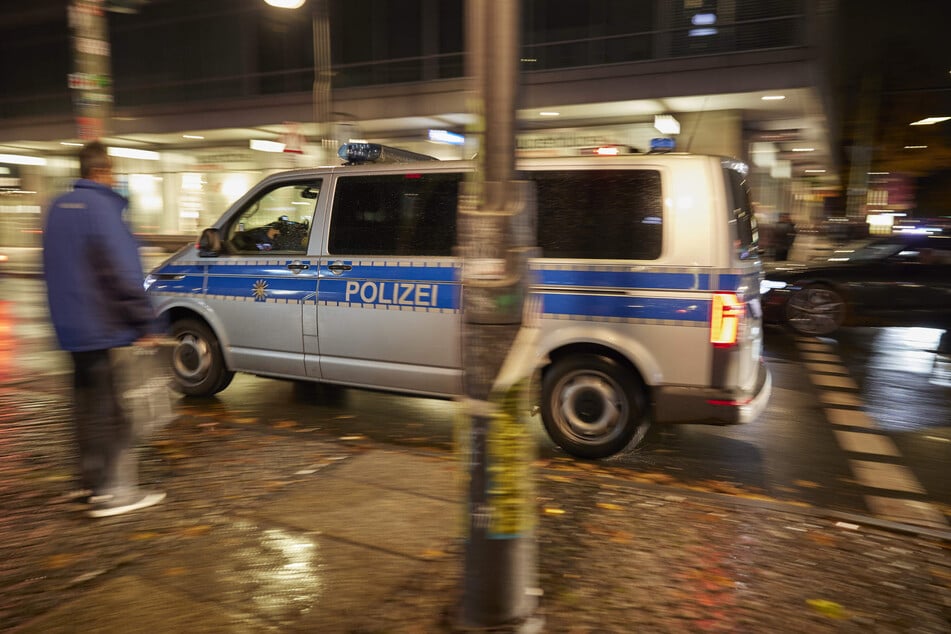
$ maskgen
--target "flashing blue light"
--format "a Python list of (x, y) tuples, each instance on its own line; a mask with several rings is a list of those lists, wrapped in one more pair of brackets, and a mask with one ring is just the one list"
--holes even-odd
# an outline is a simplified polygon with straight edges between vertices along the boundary
[(718, 30), (716, 28), (708, 27), (706, 28), (691, 29), (688, 33), (688, 37), (698, 37), (709, 36), (717, 34)]
[(708, 26), (716, 23), (717, 19), (716, 14), (712, 13), (699, 13), (692, 16), (691, 23), (696, 26)]
[(379, 160), (383, 148), (379, 144), (363, 143), (348, 143), (341, 145), (338, 151), (338, 156), (346, 161), (353, 163), (373, 162)]
[(650, 151), (659, 153), (662, 152), (668, 152), (675, 149), (675, 141), (671, 138), (660, 137), (651, 139), (650, 144)]
[(463, 145), (465, 142), (465, 138), (463, 135), (443, 130), (438, 130), (432, 129), (428, 131), (428, 137), (430, 141), (454, 145)]

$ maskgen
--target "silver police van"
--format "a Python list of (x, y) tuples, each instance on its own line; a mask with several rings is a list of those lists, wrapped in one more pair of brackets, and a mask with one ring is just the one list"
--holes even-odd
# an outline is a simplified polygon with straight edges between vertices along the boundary
[[(542, 307), (536, 359), (541, 379), (539, 411), (550, 438), (571, 455), (584, 458), (605, 458), (640, 440), (651, 422), (730, 424), (751, 421), (764, 407), (770, 392), (770, 377), (761, 359), (762, 336), (760, 298), (761, 264), (743, 164), (717, 157), (670, 153), (520, 160), (520, 177), (533, 181), (537, 190), (537, 243), (542, 256), (531, 261), (532, 292)], [(391, 151), (377, 146), (351, 144), (340, 149), (345, 165), (283, 172), (266, 177), (241, 198), (192, 247), (184, 248), (150, 273), (145, 284), (159, 311), (169, 319), (176, 342), (173, 358), (175, 387), (185, 395), (209, 396), (227, 388), (236, 372), (438, 397), (459, 396), (463, 389), (461, 351), (462, 310), (461, 259), (455, 255), (457, 207), (460, 184), (475, 167), (464, 161), (385, 162)]]

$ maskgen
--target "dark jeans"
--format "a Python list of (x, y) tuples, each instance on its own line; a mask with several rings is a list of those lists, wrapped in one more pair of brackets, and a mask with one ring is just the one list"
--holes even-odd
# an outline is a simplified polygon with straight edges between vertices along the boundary
[(117, 493), (136, 484), (135, 473), (131, 453), (133, 443), (131, 424), (120, 408), (113, 369), (110, 357), (110, 349), (84, 352), (73, 352), (74, 372), (74, 425), (79, 454), (80, 487), (93, 490), (94, 495)]

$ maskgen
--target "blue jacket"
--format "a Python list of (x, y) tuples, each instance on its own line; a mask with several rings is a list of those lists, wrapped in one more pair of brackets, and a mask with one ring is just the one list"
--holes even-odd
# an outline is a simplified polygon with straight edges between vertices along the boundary
[(72, 191), (54, 200), (48, 212), (43, 235), (43, 261), (51, 319), (62, 349), (73, 352), (99, 350), (128, 345), (143, 335), (161, 330), (143, 286), (144, 277), (136, 239), (121, 217), (128, 201), (107, 186), (85, 179), (78, 179)]

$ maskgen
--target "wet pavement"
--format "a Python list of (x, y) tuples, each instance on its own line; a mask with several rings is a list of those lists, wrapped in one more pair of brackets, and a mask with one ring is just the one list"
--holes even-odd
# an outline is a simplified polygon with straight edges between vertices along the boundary
[[(180, 403), (180, 418), (141, 449), (141, 480), (169, 492), (163, 504), (123, 516), (92, 521), (70, 500), (72, 451), (68, 423), (68, 375), (53, 376), (38, 381), (6, 376), (0, 390), (0, 630), (18, 632), (437, 632), (454, 630), (461, 589), (463, 544), (460, 469), (451, 454), (398, 448), (357, 435), (338, 436), (287, 420), (234, 416), (213, 407)], [(626, 470), (623, 478), (603, 466), (557, 458), (536, 462), (539, 617), (544, 632), (951, 632), (951, 533), (883, 522), (770, 501), (671, 488)]]

